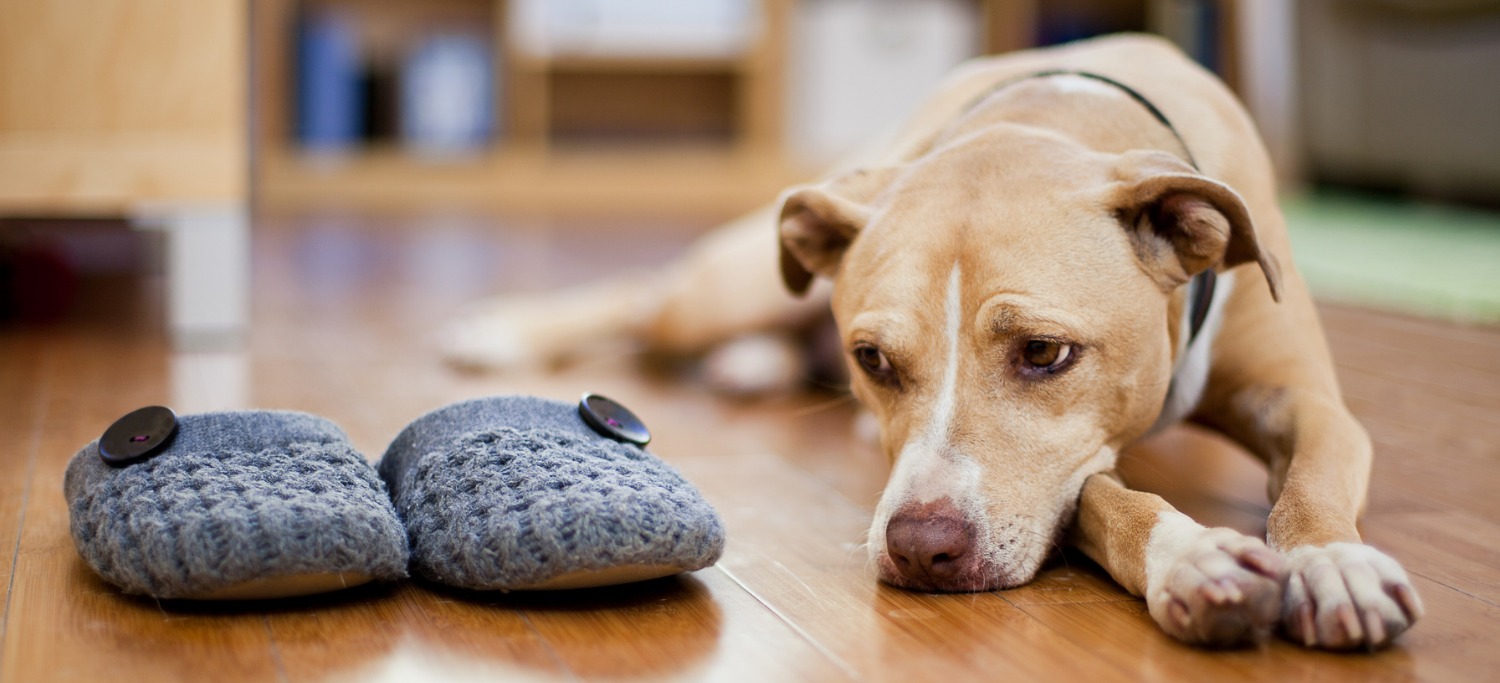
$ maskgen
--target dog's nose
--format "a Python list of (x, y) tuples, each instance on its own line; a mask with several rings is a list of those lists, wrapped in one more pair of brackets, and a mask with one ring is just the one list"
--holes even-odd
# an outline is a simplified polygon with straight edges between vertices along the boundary
[(930, 586), (940, 589), (949, 586), (974, 564), (971, 557), (974, 538), (973, 526), (946, 498), (932, 503), (904, 506), (892, 516), (886, 528), (886, 542), (888, 555), (898, 571), (907, 579), (917, 584)]

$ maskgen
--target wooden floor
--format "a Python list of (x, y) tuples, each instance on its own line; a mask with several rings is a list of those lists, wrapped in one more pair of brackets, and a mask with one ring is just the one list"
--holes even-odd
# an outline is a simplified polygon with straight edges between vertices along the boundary
[[(603, 223), (556, 226), (457, 217), (397, 219), (309, 218), (257, 224), (253, 340), (248, 354), (173, 355), (164, 343), (159, 277), (133, 277), (92, 283), (71, 319), (54, 327), (0, 327), (0, 434), (0, 538), (12, 560), (0, 563), (5, 594), (0, 681), (403, 680), (1090, 681), (1494, 680), (1500, 668), (1500, 329), (1465, 328), (1334, 307), (1323, 310), (1349, 403), (1375, 437), (1378, 455), (1366, 538), (1406, 563), (1426, 603), (1429, 615), (1392, 648), (1370, 656), (1309, 652), (1284, 643), (1238, 652), (1200, 652), (1169, 641), (1150, 622), (1143, 607), (1079, 554), (1062, 554), (1034, 584), (1007, 592), (927, 596), (878, 585), (861, 542), (886, 471), (877, 454), (851, 436), (852, 407), (833, 395), (807, 395), (748, 405), (715, 399), (681, 376), (642, 374), (621, 350), (607, 350), (553, 375), (473, 376), (450, 371), (435, 358), (426, 333), (463, 301), (490, 291), (536, 288), (669, 260), (694, 226)], [(524, 392), (569, 399), (586, 389), (617, 397), (640, 413), (658, 437), (651, 448), (696, 481), (727, 521), (730, 543), (719, 565), (689, 576), (611, 590), (537, 595), (470, 594), (409, 582), (314, 599), (224, 607), (169, 604), (123, 596), (93, 576), (72, 548), (61, 485), (66, 460), (126, 410), (161, 402), (184, 412), (249, 406), (307, 410), (339, 421), (372, 460), (410, 419), (447, 402), (487, 394)], [(1132, 484), (1159, 492), (1202, 521), (1260, 533), (1265, 519), (1264, 475), (1249, 458), (1201, 432), (1180, 428), (1135, 449), (1124, 460)]]

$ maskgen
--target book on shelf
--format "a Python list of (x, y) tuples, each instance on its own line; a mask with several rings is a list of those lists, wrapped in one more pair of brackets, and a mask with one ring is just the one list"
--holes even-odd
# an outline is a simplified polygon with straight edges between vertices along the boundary
[(401, 52), (376, 59), (370, 46), (361, 44), (357, 13), (319, 8), (299, 14), (295, 45), (295, 137), (300, 149), (320, 153), (346, 153), (369, 145), (398, 144), (419, 155), (431, 157), (467, 154), (488, 145), (497, 127), (496, 95), (499, 83), (490, 43), (484, 35), (464, 27), (434, 29), (419, 33)]

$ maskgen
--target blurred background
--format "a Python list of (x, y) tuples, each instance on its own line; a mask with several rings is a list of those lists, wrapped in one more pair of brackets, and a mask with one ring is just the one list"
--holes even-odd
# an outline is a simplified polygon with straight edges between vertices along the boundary
[[(0, 565), (0, 680), (370, 680), (478, 680), (919, 679), (1052, 671), (1058, 661), (1102, 679), (1469, 680), (1494, 667), (1500, 554), (1500, 154), (1500, 0), (0, 0), (0, 434), (0, 534), (13, 559)], [(435, 331), (487, 296), (538, 292), (672, 264), (700, 237), (900, 123), (949, 68), (966, 58), (1120, 31), (1159, 32), (1223, 78), (1248, 105), (1278, 165), (1298, 265), (1315, 293), (1345, 399), (1376, 444), (1367, 539), (1405, 562), (1431, 610), (1425, 622), (1386, 653), (1354, 657), (1292, 652), (1287, 645), (1209, 657), (1166, 641), (1144, 611), (1082, 555), (1068, 554), (1017, 596), (921, 597), (878, 587), (869, 577), (863, 541), (890, 463), (844, 386), (778, 345), (744, 363), (720, 349), (701, 359), (645, 359), (629, 348), (591, 348), (564, 366), (464, 373), (442, 358)], [(180, 414), (253, 407), (306, 411), (335, 421), (367, 457), (378, 457), (406, 423), (435, 407), (478, 396), (519, 393), (573, 401), (586, 390), (624, 402), (652, 428), (651, 451), (681, 469), (722, 513), (733, 540), (719, 569), (621, 594), (523, 598), (428, 591), (419, 581), (319, 602), (219, 608), (123, 599), (92, 576), (71, 546), (62, 491), (69, 457), (119, 416), (143, 405), (167, 405)], [(1171, 429), (1121, 454), (1123, 478), (1207, 524), (1262, 534), (1269, 511), (1265, 468), (1206, 429)], [(775, 366), (791, 369), (780, 393), (725, 396), (715, 366), (745, 393)], [(546, 311), (567, 326), (567, 304)]]
[(1149, 31), (1167, 36), (1229, 84), (1251, 109), (1279, 166), (1302, 268), (1320, 298), (1473, 323), (1500, 322), (1500, 0), (528, 0), (10, 0), (0, 5), (0, 319), (24, 325), (66, 317), (89, 277), (159, 276), (160, 315), (181, 347), (234, 347), (276, 301), (257, 301), (273, 272), (305, 278), (300, 293), (338, 272), (366, 291), (410, 291), (417, 320), (495, 291), (539, 289), (669, 260), (694, 236), (800, 182), (854, 147), (896, 126), (949, 68), (966, 58), (1119, 31)]

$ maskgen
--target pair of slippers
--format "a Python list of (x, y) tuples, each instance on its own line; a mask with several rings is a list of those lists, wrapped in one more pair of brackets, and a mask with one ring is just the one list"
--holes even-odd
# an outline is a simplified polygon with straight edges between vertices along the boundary
[(602, 586), (655, 578), (708, 567), (722, 554), (725, 530), (716, 512), (679, 472), (643, 449), (650, 435), (630, 411), (602, 397), (587, 394), (579, 405), (523, 396), (477, 399), (439, 408), (405, 427), (374, 468), (335, 424), (318, 416), (286, 411), (240, 411), (177, 416), (158, 406), (127, 414), (72, 458), (65, 477), (71, 532), (80, 555), (95, 572), (127, 593), (164, 598), (219, 600), (293, 597), (406, 577), (409, 570), (431, 581), (471, 590), (542, 590)]

